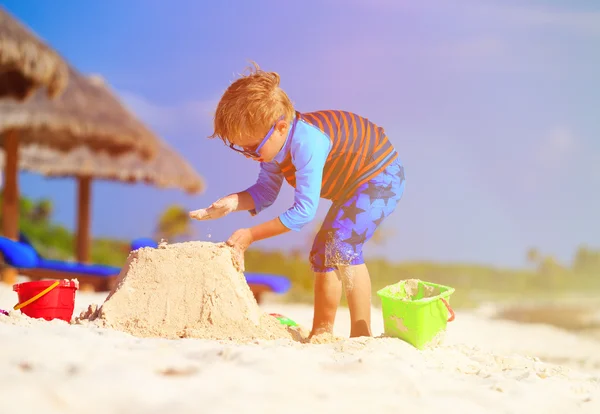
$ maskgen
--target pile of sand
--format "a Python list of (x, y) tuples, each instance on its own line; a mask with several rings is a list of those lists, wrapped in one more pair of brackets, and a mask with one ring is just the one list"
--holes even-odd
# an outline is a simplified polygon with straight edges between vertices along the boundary
[(393, 285), (389, 288), (388, 293), (396, 296), (394, 298), (407, 301), (411, 300), (420, 293), (422, 293), (421, 298), (428, 298), (436, 296), (441, 293), (438, 287), (422, 284), (420, 279), (405, 279)]
[(261, 312), (245, 280), (244, 274), (236, 269), (232, 248), (222, 243), (200, 242), (169, 244), (163, 243), (157, 248), (144, 248), (131, 252), (116, 285), (100, 308), (92, 306), (76, 320), (77, 324), (92, 321), (100, 326), (120, 330), (139, 337), (181, 338), (187, 337), (222, 340), (248, 341), (262, 339), (292, 338), (295, 334), (280, 324), (276, 318)]

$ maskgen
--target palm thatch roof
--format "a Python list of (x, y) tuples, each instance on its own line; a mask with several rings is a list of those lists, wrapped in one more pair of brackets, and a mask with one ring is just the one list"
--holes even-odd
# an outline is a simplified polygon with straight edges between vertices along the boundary
[(136, 151), (146, 158), (152, 158), (160, 147), (159, 139), (152, 133), (128, 110), (121, 103), (101, 79), (84, 76), (69, 66), (69, 82), (64, 93), (52, 100), (38, 90), (27, 102), (20, 103), (12, 99), (0, 99), (0, 144), (3, 144), (2, 134), (11, 130), (17, 131), (21, 148), (26, 145), (37, 144), (54, 148), (61, 151), (68, 151), (83, 144), (95, 150), (103, 150), (115, 155), (130, 151)]
[(0, 5), (0, 97), (8, 97), (22, 101), (30, 97), (33, 92), (41, 87), (46, 88), (46, 94), (50, 99), (58, 96), (65, 88), (68, 82), (68, 68), (65, 61), (30, 30), (20, 23)]
[[(165, 142), (161, 142), (161, 148), (154, 159), (147, 161), (135, 154), (131, 153), (115, 156), (103, 151), (93, 151), (86, 147), (79, 147), (67, 152), (62, 152), (51, 148), (35, 145), (28, 146), (19, 152), (19, 169), (37, 173), (50, 177), (89, 177), (93, 179), (99, 179), (131, 183), (142, 182), (161, 188), (178, 188), (190, 194), (202, 193), (205, 189), (205, 183), (203, 179), (190, 164)], [(4, 164), (4, 152), (0, 152), (0, 164)]]
[[(139, 137), (150, 137), (159, 144), (156, 155), (149, 160), (134, 152), (115, 154), (103, 148), (97, 149), (82, 145), (65, 150), (49, 146), (44, 142), (31, 142), (27, 145), (20, 145), (18, 165), (19, 169), (41, 174), (50, 177), (83, 177), (132, 183), (143, 182), (161, 188), (177, 188), (192, 194), (203, 192), (205, 188), (205, 182), (190, 164), (165, 142), (151, 133), (143, 124), (135, 121), (130, 126)], [(77, 74), (72, 79), (85, 85), (88, 89), (105, 98), (110, 96), (109, 87), (99, 75), (84, 77)], [(80, 95), (70, 95), (70, 87), (63, 97), (51, 102), (46, 101), (43, 103), (45, 110), (51, 110), (64, 99), (75, 98)], [(0, 155), (0, 166), (4, 166), (4, 151)], [(0, 100), (0, 114), (4, 101)], [(55, 111), (62, 115), (60, 106)], [(30, 105), (28, 101), (25, 106)]]

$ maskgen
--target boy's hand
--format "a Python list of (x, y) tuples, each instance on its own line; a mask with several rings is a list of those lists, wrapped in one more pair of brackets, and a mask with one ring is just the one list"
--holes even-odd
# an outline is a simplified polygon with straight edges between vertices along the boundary
[(237, 260), (239, 265), (240, 271), (244, 272), (244, 256), (245, 252), (249, 246), (254, 242), (252, 233), (250, 229), (239, 229), (232, 234), (226, 242), (229, 246), (233, 247), (237, 254)]
[(207, 220), (220, 218), (236, 210), (238, 206), (238, 199), (237, 195), (233, 194), (222, 198), (218, 200), (211, 204), (208, 208), (204, 209), (200, 209), (193, 211), (189, 212), (189, 217), (198, 220)]

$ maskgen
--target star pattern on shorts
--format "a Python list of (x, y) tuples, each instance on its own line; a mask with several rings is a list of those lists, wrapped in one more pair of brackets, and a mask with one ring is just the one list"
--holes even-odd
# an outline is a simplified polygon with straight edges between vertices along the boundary
[(378, 199), (383, 200), (387, 204), (389, 200), (397, 195), (393, 190), (393, 185), (394, 184), (390, 183), (385, 187), (371, 183), (369, 183), (367, 188), (362, 193), (368, 195), (370, 203), (371, 204)]
[(400, 179), (400, 182), (403, 182), (405, 179), (404, 167), (400, 165), (399, 170), (396, 174)]
[(343, 213), (339, 220), (341, 220), (345, 218), (349, 219), (351, 221), (356, 225), (356, 221), (357, 215), (361, 213), (367, 211), (365, 210), (357, 207), (356, 202), (355, 202), (347, 206), (343, 205), (342, 204), (341, 209)]
[(352, 228), (352, 233), (350, 237), (342, 241), (351, 245), (355, 253), (356, 253), (357, 249), (357, 246), (365, 242), (366, 240), (367, 230), (366, 228), (362, 234), (357, 232), (353, 229)]
[(363, 193), (369, 196), (370, 205), (371, 204), (377, 199), (379, 199), (381, 194), (383, 190), (384, 189), (380, 187), (373, 183), (369, 182), (367, 187)]
[(373, 220), (373, 222), (377, 228), (380, 225), (385, 218), (385, 215), (383, 211), (382, 210), (380, 218), (378, 219)]
[(341, 262), (352, 262), (357, 258), (361, 258), (363, 245), (391, 212), (400, 198), (403, 190), (401, 185), (404, 180), (404, 167), (398, 165), (374, 179), (360, 186), (352, 196), (333, 203), (315, 240), (310, 258), (312, 264), (318, 269), (325, 269), (334, 268)]
[(383, 200), (387, 204), (389, 200), (397, 195), (393, 190), (392, 191), (393, 186), (391, 182), (389, 185), (383, 188), (380, 194), (379, 198)]

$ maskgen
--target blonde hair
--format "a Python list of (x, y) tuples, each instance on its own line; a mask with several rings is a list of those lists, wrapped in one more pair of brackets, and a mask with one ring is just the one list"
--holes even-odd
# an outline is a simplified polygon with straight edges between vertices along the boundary
[(260, 69), (256, 63), (252, 62), (253, 68), (249, 67), (247, 76), (243, 74), (226, 89), (218, 104), (214, 117), (214, 132), (209, 138), (220, 137), (225, 144), (232, 143), (238, 145), (244, 145), (253, 144), (252, 140), (265, 135), (273, 125), (282, 116), (290, 122), (294, 114), (293, 104), (285, 92), (279, 86), (281, 77), (275, 72), (266, 72)]

